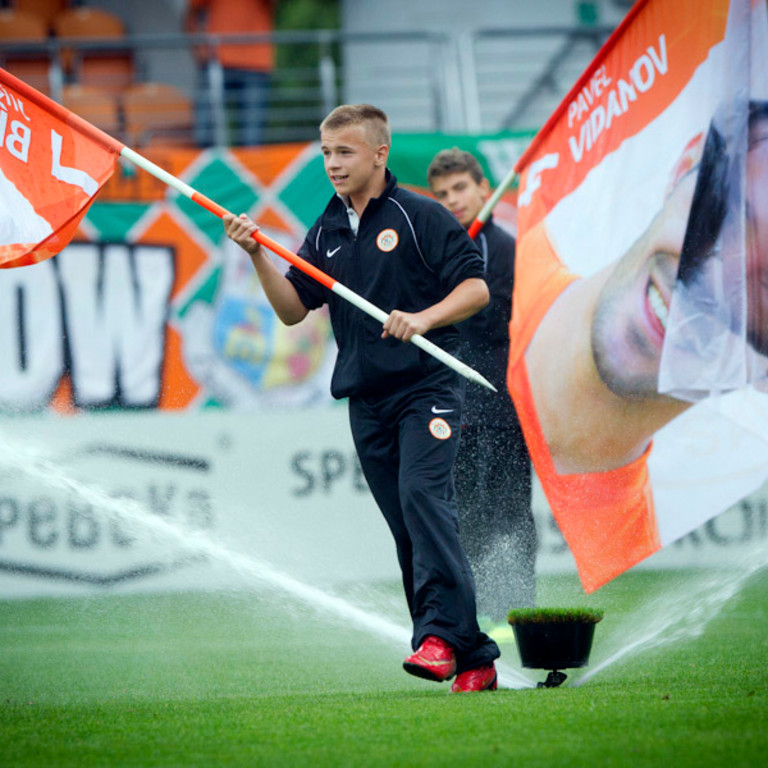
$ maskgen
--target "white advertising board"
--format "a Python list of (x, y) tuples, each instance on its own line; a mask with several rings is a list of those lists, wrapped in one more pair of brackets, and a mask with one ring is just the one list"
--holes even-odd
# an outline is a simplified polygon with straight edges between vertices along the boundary
[[(345, 403), (300, 410), (207, 411), (202, 413), (106, 412), (63, 418), (47, 414), (8, 418), (0, 422), (0, 598), (138, 591), (245, 587), (258, 589), (281, 588), (287, 578), (318, 586), (400, 578), (393, 542), (362, 477), (349, 433)], [(768, 540), (768, 495), (763, 490), (646, 561), (641, 567), (680, 567), (736, 563), (747, 546)], [(537, 568), (540, 573), (574, 570), (574, 564), (537, 486), (533, 497), (539, 542)]]

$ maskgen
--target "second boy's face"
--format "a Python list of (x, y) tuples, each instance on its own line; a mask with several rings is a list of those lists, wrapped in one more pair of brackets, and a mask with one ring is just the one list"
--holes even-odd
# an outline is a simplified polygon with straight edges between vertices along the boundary
[(373, 189), (379, 178), (378, 170), (386, 165), (387, 147), (383, 145), (378, 147), (372, 145), (365, 127), (361, 125), (351, 125), (335, 131), (324, 131), (321, 135), (321, 147), (326, 172), (336, 192), (355, 201), (359, 197), (373, 197), (378, 195), (379, 189)]
[(478, 184), (468, 171), (449, 174), (432, 179), (431, 188), (437, 200), (452, 213), (464, 227), (469, 227), (481, 210), (490, 192), (488, 181), (484, 179)]

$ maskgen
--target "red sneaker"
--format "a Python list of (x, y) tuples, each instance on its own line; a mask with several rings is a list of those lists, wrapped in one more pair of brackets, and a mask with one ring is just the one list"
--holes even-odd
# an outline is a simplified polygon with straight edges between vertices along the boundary
[(453, 648), (439, 637), (429, 635), (423, 642), (416, 652), (406, 658), (403, 663), (405, 671), (418, 677), (438, 682), (450, 679), (455, 674), (456, 666), (456, 660)]
[(457, 676), (451, 688), (451, 693), (466, 692), (478, 692), (487, 690), (492, 691), (497, 689), (497, 677), (495, 667), (493, 663), (489, 666), (484, 666), (464, 671)]

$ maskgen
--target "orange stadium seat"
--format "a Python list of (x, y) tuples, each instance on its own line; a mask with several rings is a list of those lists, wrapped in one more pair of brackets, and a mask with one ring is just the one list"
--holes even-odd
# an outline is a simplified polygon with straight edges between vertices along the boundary
[(84, 119), (112, 136), (118, 137), (121, 129), (118, 100), (114, 93), (106, 89), (77, 83), (65, 86), (62, 92), (62, 104), (68, 109)]
[(149, 82), (132, 85), (124, 91), (121, 98), (125, 128), (125, 141), (130, 146), (165, 145), (170, 144), (186, 146), (194, 146), (193, 127), (193, 109), (191, 100), (179, 89), (169, 84), (156, 82)]
[(53, 29), (53, 19), (68, 7), (68, 0), (13, 0), (12, 4), (15, 10), (31, 15), (43, 22), (46, 32), (51, 32)]
[[(4, 45), (0, 45), (0, 65), (14, 75), (40, 91), (49, 93), (49, 75), (51, 63), (50, 57), (45, 51), (7, 52)], [(44, 22), (30, 14), (8, 8), (0, 10), (0, 43), (44, 43), (47, 38), (47, 30)]]
[[(64, 60), (66, 69), (74, 81), (82, 84), (122, 90), (135, 81), (135, 71), (132, 53), (127, 47), (125, 50), (112, 48), (103, 50), (93, 49), (76, 50), (64, 50)], [(56, 37), (62, 40), (81, 38), (88, 39), (118, 40), (126, 38), (125, 26), (119, 17), (109, 12), (94, 8), (80, 7), (63, 11), (54, 18), (53, 26)]]

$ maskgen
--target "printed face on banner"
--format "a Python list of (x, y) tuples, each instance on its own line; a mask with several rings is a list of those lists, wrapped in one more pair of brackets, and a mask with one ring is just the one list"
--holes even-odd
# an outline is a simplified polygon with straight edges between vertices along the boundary
[[(660, 388), (682, 398), (698, 400), (712, 392), (733, 391), (747, 384), (766, 390), (768, 360), (763, 359), (768, 351), (766, 342), (768, 307), (760, 282), (768, 261), (768, 249), (764, 234), (768, 216), (768, 207), (764, 190), (768, 179), (764, 136), (768, 122), (768, 101), (753, 100), (747, 104), (718, 109), (710, 124), (697, 167), (697, 180), (673, 295), (672, 319), (668, 329), (659, 377)], [(720, 345), (717, 354), (707, 353), (706, 343)]]
[[(760, 387), (766, 376), (739, 366), (738, 358), (766, 354), (768, 306), (759, 288), (768, 258), (765, 147), (768, 101), (743, 99), (744, 91), (712, 88), (713, 81), (729, 81), (717, 71), (723, 68), (728, 48), (723, 44), (697, 69), (678, 97), (642, 130), (628, 138), (583, 171), (586, 149), (577, 151), (570, 135), (567, 161), (577, 161), (575, 173), (563, 160), (566, 153), (548, 152), (530, 164), (520, 200), (524, 211), (543, 183), (568, 189), (568, 176), (575, 177), (574, 188), (552, 205), (547, 215), (540, 219), (549, 248), (576, 277), (592, 280), (596, 299), (591, 307), (590, 346), (602, 382), (619, 397), (651, 398), (667, 395), (693, 403), (715, 392), (731, 391), (750, 383)], [(606, 87), (616, 80), (602, 69), (602, 81)], [(568, 120), (577, 122), (579, 112), (568, 110)], [(719, 347), (713, 363), (712, 343)], [(667, 61), (671, 55), (660, 42)]]
[(658, 394), (658, 370), (668, 322), (669, 309), (682, 249), (687, 215), (692, 197), (696, 176), (690, 171), (676, 186), (645, 232), (621, 258), (612, 270), (597, 299), (591, 330), (592, 353), (601, 379), (611, 391), (620, 396), (653, 397)]
[[(596, 364), (605, 384), (619, 396), (651, 397), (661, 392), (695, 402), (713, 391), (728, 391), (748, 383), (745, 378), (734, 382), (733, 375), (718, 378), (719, 368), (711, 368), (711, 356), (705, 349), (715, 338), (735, 356), (743, 353), (743, 344), (748, 342), (752, 350), (763, 355), (768, 351), (761, 337), (766, 334), (768, 308), (759, 288), (768, 256), (765, 231), (768, 214), (766, 195), (766, 102), (752, 102), (747, 135), (747, 104), (743, 104), (744, 131), (729, 138), (712, 120), (699, 131), (656, 183), (655, 195), (649, 196), (644, 186), (626, 192), (629, 215), (620, 203), (594, 200), (608, 171), (621, 166), (624, 159), (631, 170), (644, 153), (608, 158), (571, 197), (562, 201), (546, 220), (547, 235), (552, 247), (574, 274), (603, 282), (594, 309), (591, 342)], [(698, 375), (701, 387), (666, 385), (659, 379), (664, 347), (667, 363), (681, 382)], [(596, 261), (608, 253), (618, 253), (610, 263)], [(640, 229), (637, 225), (649, 210), (654, 213)], [(582, 219), (593, 224), (589, 233)], [(640, 136), (631, 143), (642, 145)]]
[[(757, 66), (768, 47), (766, 7), (743, 0), (715, 0), (705, 13), (690, 0), (673, 4), (647, 0), (634, 8), (627, 34), (618, 36), (534, 146), (521, 175), (520, 216), (508, 379), (537, 475), (575, 559), (585, 588), (594, 589), (739, 500), (768, 476), (768, 441), (749, 437), (768, 434), (768, 408), (740, 396), (747, 388), (768, 389), (768, 100), (768, 69)], [(727, 405), (739, 426), (714, 417), (719, 400), (706, 407), (712, 396), (733, 393)], [(682, 500), (678, 490), (694, 450), (697, 471)], [(707, 434), (706, 449), (690, 436)]]

